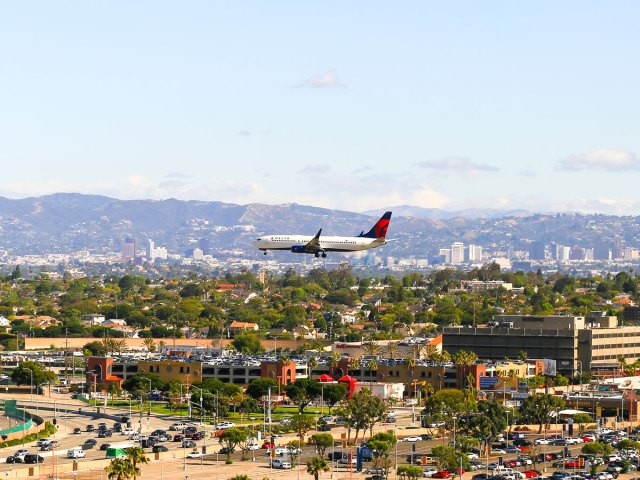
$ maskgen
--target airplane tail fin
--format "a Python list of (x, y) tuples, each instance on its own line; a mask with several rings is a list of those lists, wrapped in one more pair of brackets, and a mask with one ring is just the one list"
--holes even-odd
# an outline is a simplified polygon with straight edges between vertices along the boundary
[(358, 237), (373, 238), (385, 238), (390, 221), (392, 213), (390, 210), (383, 215), (371, 229), (371, 230), (365, 234), (363, 231)]

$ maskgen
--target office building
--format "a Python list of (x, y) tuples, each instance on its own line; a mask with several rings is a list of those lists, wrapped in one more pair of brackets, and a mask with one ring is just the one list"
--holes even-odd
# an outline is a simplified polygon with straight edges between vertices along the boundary
[(125, 263), (127, 263), (134, 260), (136, 256), (136, 242), (135, 238), (126, 238), (122, 247), (121, 252), (121, 260)]
[(546, 260), (546, 254), (545, 243), (541, 241), (537, 241), (531, 243), (529, 250), (529, 259), (534, 260)]
[(470, 244), (468, 247), (468, 261), (471, 262), (481, 262), (482, 260), (483, 249), (481, 246)]
[(496, 315), (490, 326), (474, 327), (446, 327), (443, 334), (443, 349), (452, 354), (459, 350), (473, 351), (482, 359), (517, 358), (521, 352), (525, 351), (530, 359), (542, 359), (546, 358), (556, 360), (558, 372), (566, 376), (572, 376), (579, 370), (587, 371), (618, 368), (617, 359), (623, 356), (629, 363), (640, 359), (640, 327), (619, 327), (616, 317), (607, 316), (600, 312), (591, 312), (588, 317), (576, 316), (538, 316), (516, 315)]
[(455, 265), (456, 264), (460, 264), (464, 263), (464, 244), (460, 242), (456, 242), (451, 245), (451, 259), (450, 263)]

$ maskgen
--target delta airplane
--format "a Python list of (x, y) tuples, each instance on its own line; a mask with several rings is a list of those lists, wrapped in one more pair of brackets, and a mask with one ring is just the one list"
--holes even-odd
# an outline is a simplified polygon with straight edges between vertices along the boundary
[(369, 232), (360, 234), (354, 237), (328, 236), (321, 237), (322, 228), (315, 236), (293, 235), (267, 235), (259, 238), (252, 244), (266, 255), (268, 250), (288, 250), (294, 253), (300, 253), (313, 254), (317, 257), (321, 256), (326, 259), (326, 252), (348, 252), (365, 250), (378, 247), (387, 243), (385, 239), (392, 212), (388, 211), (382, 216)]

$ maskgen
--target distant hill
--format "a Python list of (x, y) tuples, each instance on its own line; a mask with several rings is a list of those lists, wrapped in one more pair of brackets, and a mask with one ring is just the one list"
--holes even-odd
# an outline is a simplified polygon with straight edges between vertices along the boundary
[[(166, 246), (170, 252), (183, 253), (197, 246), (198, 239), (207, 239), (212, 255), (227, 256), (230, 249), (249, 258), (260, 258), (260, 253), (249, 244), (254, 238), (265, 233), (296, 233), (315, 234), (320, 227), (325, 234), (350, 235), (369, 229), (383, 210), (359, 213), (294, 204), (274, 205), (255, 204), (241, 205), (219, 202), (169, 200), (120, 200), (102, 196), (60, 193), (52, 195), (15, 200), (0, 197), (0, 250), (7, 250), (12, 255), (74, 252), (78, 250), (89, 250), (96, 253), (119, 252), (126, 237), (136, 237), (141, 248), (148, 239), (153, 239), (157, 246)], [(636, 238), (640, 238), (639, 218), (602, 215), (559, 214), (528, 214), (522, 211), (470, 210), (452, 212), (408, 206), (395, 207), (388, 235), (393, 241), (374, 252), (383, 256), (427, 258), (456, 241), (479, 244), (491, 250), (526, 249), (532, 241), (557, 242), (564, 245), (589, 247), (598, 242), (620, 241), (625, 245), (639, 247)]]
[[(524, 216), (531, 215), (531, 212), (519, 209), (513, 210), (485, 209), (467, 209), (456, 211), (448, 211), (435, 208), (426, 208), (408, 205), (403, 205), (385, 208), (382, 210), (390, 210), (399, 216), (436, 219), (449, 219), (459, 217), (471, 219), (486, 218), (497, 218), (509, 216)], [(362, 212), (366, 214), (375, 215), (376, 211)]]

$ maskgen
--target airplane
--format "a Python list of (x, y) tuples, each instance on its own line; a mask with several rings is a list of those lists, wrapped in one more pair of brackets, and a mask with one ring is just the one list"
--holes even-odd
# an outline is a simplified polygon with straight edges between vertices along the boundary
[(294, 253), (300, 253), (313, 254), (317, 257), (326, 258), (328, 252), (348, 252), (365, 250), (378, 247), (387, 243), (385, 239), (392, 212), (388, 210), (366, 234), (363, 230), (358, 236), (347, 237), (341, 236), (325, 236), (321, 238), (321, 228), (315, 236), (293, 235), (264, 235), (251, 244), (266, 254), (268, 250), (288, 250)]

